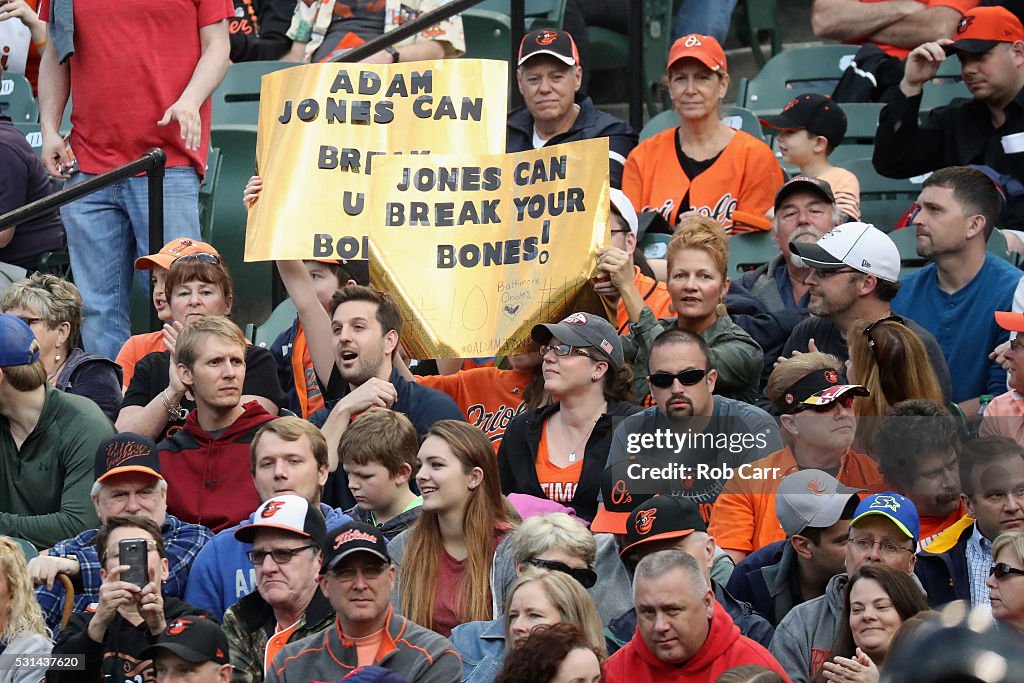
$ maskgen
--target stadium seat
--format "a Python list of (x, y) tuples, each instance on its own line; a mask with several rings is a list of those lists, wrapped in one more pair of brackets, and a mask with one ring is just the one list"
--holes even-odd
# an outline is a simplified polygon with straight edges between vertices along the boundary
[(922, 118), (926, 118), (928, 113), (933, 109), (949, 104), (955, 98), (972, 98), (973, 96), (962, 81), (949, 81), (937, 83), (933, 81), (924, 85), (920, 110)]
[(758, 231), (731, 236), (728, 240), (729, 244), (728, 274), (732, 277), (736, 277), (747, 271), (752, 270), (767, 262), (779, 253), (778, 247), (774, 240), (771, 231)]
[(643, 236), (638, 243), (637, 247), (647, 259), (664, 259), (667, 251), (667, 246), (674, 236), (663, 233), (648, 233)]
[(37, 122), (30, 123), (14, 122), (15, 127), (25, 136), (27, 141), (32, 148), (38, 155), (41, 151), (42, 139), (40, 129), (40, 124)]
[[(768, 59), (782, 52), (782, 34), (776, 18), (777, 0), (741, 0), (737, 6), (738, 23), (736, 23), (737, 33), (743, 43), (750, 46), (757, 65), (763, 67)], [(771, 47), (771, 54), (766, 57), (760, 45), (765, 36), (769, 39)]]
[(275, 308), (264, 322), (256, 327), (254, 334), (251, 338), (255, 345), (268, 348), (278, 336), (292, 325), (297, 314), (297, 310), (291, 299), (285, 299)]
[[(758, 118), (750, 111), (741, 107), (733, 106), (722, 108), (722, 121), (736, 129), (742, 130), (763, 141), (765, 140)], [(679, 114), (674, 110), (670, 110), (661, 113), (650, 119), (640, 132), (640, 142), (664, 130), (678, 126), (680, 122)]]
[(212, 95), (212, 122), (214, 126), (228, 124), (249, 124), (256, 125), (258, 121), (259, 101), (262, 76), (268, 73), (298, 65), (298, 63), (277, 61), (255, 61), (237, 63), (230, 66), (224, 78)]
[(804, 92), (816, 92), (824, 94), (831, 94), (845, 67), (856, 51), (857, 46), (837, 45), (821, 45), (785, 50), (769, 60), (753, 79), (741, 79), (737, 96), (737, 104), (759, 114), (777, 113), (797, 95)]
[(221, 154), (219, 148), (211, 148), (208, 155), (206, 172), (199, 188), (199, 201), (200, 233), (203, 240), (209, 242), (211, 236), (215, 202), (215, 195), (221, 164)]
[(874, 140), (877, 130), (879, 115), (884, 105), (880, 103), (843, 103), (841, 107), (846, 115), (848, 124), (846, 133), (841, 143), (829, 156), (829, 161), (834, 165), (842, 166), (845, 162), (863, 158), (870, 158), (873, 153)]
[(211, 132), (213, 146), (220, 149), (221, 163), (213, 198), (213, 218), (210, 241), (230, 265), (235, 287), (235, 300), (232, 308), (234, 317), (239, 320), (264, 320), (271, 311), (273, 272), (272, 264), (268, 262), (243, 262), (247, 212), (241, 201), (243, 188), (255, 169), (256, 125), (248, 125), (215, 125)]
[[(646, 0), (643, 4), (643, 65), (645, 92), (645, 101), (649, 115), (653, 116), (668, 106), (667, 96), (662, 94), (662, 85), (671, 39), (673, 12), (673, 0)], [(588, 30), (591, 46), (591, 72), (611, 70), (620, 71), (627, 69), (629, 61), (629, 36), (605, 28), (592, 26)]]
[(916, 200), (921, 188), (920, 182), (909, 179), (892, 179), (881, 176), (874, 168), (870, 158), (863, 158), (849, 161), (840, 165), (856, 175), (859, 181), (861, 190), (861, 208), (862, 220), (872, 224), (884, 232), (891, 232), (898, 221)]
[(891, 231), (889, 235), (899, 250), (901, 261), (900, 277), (902, 278), (926, 265), (928, 260), (918, 255), (916, 249), (916, 230), (912, 227)]
[(31, 86), (23, 75), (12, 73), (3, 73), (0, 83), (0, 114), (8, 116), (16, 123), (31, 123), (38, 121), (38, 103), (33, 95)]
[[(511, 37), (510, 0), (484, 0), (477, 5), (461, 13), (466, 44), (465, 58), (509, 60), (511, 52)], [(526, 0), (524, 29), (528, 32), (542, 28), (561, 28), (563, 21), (566, 0)]]

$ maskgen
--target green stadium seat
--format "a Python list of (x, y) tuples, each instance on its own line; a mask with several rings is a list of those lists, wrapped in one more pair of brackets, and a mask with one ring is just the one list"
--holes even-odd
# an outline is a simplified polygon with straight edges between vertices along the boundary
[(273, 265), (269, 262), (243, 262), (247, 212), (241, 201), (243, 188), (255, 170), (256, 124), (248, 125), (214, 125), (211, 132), (212, 145), (221, 151), (221, 163), (213, 198), (213, 218), (210, 235), (210, 241), (229, 265), (234, 280), (235, 298), (232, 310), (236, 320), (262, 320), (270, 314), (272, 297)]
[(876, 135), (879, 115), (884, 105), (880, 103), (842, 103), (841, 106), (847, 117), (847, 131), (841, 143), (828, 158), (833, 165), (843, 166), (844, 162), (862, 158), (870, 158), (873, 153), (874, 140)]
[(646, 233), (640, 240), (637, 247), (644, 255), (648, 259), (665, 259), (667, 246), (674, 236), (663, 233)]
[(258, 118), (261, 77), (268, 73), (298, 65), (293, 62), (271, 61), (239, 62), (230, 66), (224, 78), (212, 95), (212, 122), (214, 126), (228, 124), (257, 124)]
[[(745, 131), (764, 142), (765, 138), (758, 119), (752, 112), (741, 107), (733, 106), (722, 108), (722, 119), (728, 126)], [(640, 142), (664, 130), (678, 126), (680, 122), (679, 114), (674, 110), (670, 110), (658, 114), (649, 120), (640, 133)]]
[(759, 114), (777, 113), (797, 95), (806, 92), (816, 92), (824, 94), (831, 94), (844, 69), (856, 51), (857, 46), (837, 45), (821, 45), (784, 50), (769, 60), (754, 78), (741, 80), (737, 96), (737, 104)]
[[(736, 24), (738, 34), (743, 43), (750, 46), (754, 58), (758, 66), (764, 66), (769, 58), (779, 54), (782, 50), (782, 33), (775, 16), (777, 4), (777, 0), (742, 0), (738, 3), (736, 11), (739, 20)], [(762, 40), (766, 37), (770, 41), (771, 49), (771, 54), (766, 57), (761, 46)]]
[(209, 242), (211, 236), (215, 201), (215, 195), (221, 164), (221, 154), (219, 148), (211, 148), (208, 155), (206, 172), (199, 188), (199, 203), (200, 231), (203, 241)]
[[(642, 52), (645, 92), (645, 101), (649, 115), (653, 116), (668, 107), (667, 95), (661, 92), (671, 38), (673, 15), (673, 0), (646, 0), (643, 4), (643, 47)], [(601, 27), (591, 26), (588, 30), (591, 46), (591, 72), (606, 71), (623, 71), (629, 67), (629, 39), (627, 35)]]
[(42, 139), (40, 129), (40, 124), (36, 122), (29, 123), (17, 122), (13, 124), (26, 138), (26, 140), (32, 148), (38, 155), (41, 151)]
[(38, 121), (38, 103), (33, 95), (31, 86), (23, 75), (12, 73), (3, 73), (0, 83), (0, 114), (8, 116), (16, 123), (30, 123)]
[(923, 119), (927, 117), (927, 113), (936, 108), (947, 105), (955, 98), (969, 98), (973, 97), (965, 84), (961, 81), (950, 81), (938, 83), (933, 81), (924, 85), (920, 110)]
[(297, 310), (292, 300), (286, 298), (273, 310), (268, 318), (261, 324), (256, 326), (254, 334), (251, 338), (255, 345), (268, 348), (278, 336), (292, 325), (297, 315)]
[(901, 266), (900, 277), (902, 278), (926, 265), (928, 260), (918, 255), (916, 249), (916, 230), (912, 227), (891, 231), (888, 235), (896, 245), (899, 251), (901, 260)]
[[(509, 60), (511, 52), (511, 37), (510, 0), (485, 0), (477, 5), (461, 13), (466, 44), (465, 58)], [(566, 0), (526, 0), (524, 29), (528, 32), (542, 28), (562, 28)]]
[(840, 165), (855, 175), (859, 180), (861, 192), (861, 208), (862, 220), (872, 224), (884, 232), (891, 232), (898, 221), (916, 200), (921, 188), (920, 180), (904, 179), (892, 179), (881, 176), (874, 168), (870, 158), (864, 158), (849, 161)]
[(732, 277), (736, 277), (747, 271), (752, 270), (769, 261), (779, 253), (778, 247), (774, 239), (771, 231), (761, 231), (730, 236), (728, 239), (729, 245), (728, 274)]

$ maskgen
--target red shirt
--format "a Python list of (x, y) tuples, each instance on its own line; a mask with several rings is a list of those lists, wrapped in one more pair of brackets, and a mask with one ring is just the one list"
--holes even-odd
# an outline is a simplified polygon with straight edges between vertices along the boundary
[[(199, 29), (232, 17), (234, 12), (232, 0), (166, 0), (142, 4), (108, 0), (91, 0), (74, 3), (74, 54), (69, 58), (71, 96), (73, 100), (71, 146), (83, 172), (98, 174), (137, 158), (153, 147), (163, 148), (167, 156), (167, 167), (193, 166), (201, 177), (204, 173), (210, 141), (211, 104), (209, 99), (201, 105), (202, 135), (198, 151), (191, 152), (186, 149), (177, 122), (161, 127), (155, 125), (163, 117), (165, 110), (177, 101), (191, 79), (201, 54)], [(49, 20), (50, 0), (42, 0), (39, 15), (45, 21)]]

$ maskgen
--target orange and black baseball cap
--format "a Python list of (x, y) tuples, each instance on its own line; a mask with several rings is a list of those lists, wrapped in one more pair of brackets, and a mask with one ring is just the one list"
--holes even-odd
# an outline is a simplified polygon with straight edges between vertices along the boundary
[(1012, 43), (1018, 41), (1024, 41), (1024, 26), (1014, 14), (1005, 8), (992, 6), (994, 7), (977, 7), (964, 14), (958, 24), (953, 37), (952, 50), (978, 54), (988, 51), (1000, 42)]
[(707, 528), (697, 504), (692, 499), (666, 495), (659, 495), (643, 502), (632, 511), (626, 520), (625, 543), (619, 556), (625, 556), (642, 544), (663, 540), (686, 537), (695, 532), (706, 532)]
[(607, 465), (602, 475), (601, 488), (601, 498), (596, 515), (590, 526), (591, 533), (625, 534), (627, 530), (627, 522), (632, 512), (637, 506), (651, 498), (653, 494), (641, 494), (630, 490), (631, 479), (626, 476), (626, 464), (621, 462), (616, 465)]
[(522, 66), (527, 60), (538, 55), (549, 55), (571, 67), (580, 63), (579, 54), (575, 43), (569, 32), (553, 29), (542, 29), (525, 35), (520, 47), (517, 65)]
[(673, 43), (669, 53), (666, 71), (671, 70), (672, 66), (681, 59), (688, 58), (696, 59), (713, 72), (727, 73), (727, 63), (725, 54), (721, 46), (714, 37), (697, 34), (691, 34), (680, 38)]
[(226, 636), (215, 620), (201, 616), (188, 616), (175, 619), (170, 622), (154, 643), (139, 655), (144, 658), (154, 659), (161, 650), (165, 650), (193, 664), (201, 664), (209, 661), (220, 665), (229, 664), (229, 648)]
[(105, 439), (99, 444), (94, 461), (94, 473), (97, 483), (117, 474), (135, 472), (146, 474), (161, 479), (159, 452), (156, 444), (150, 437), (130, 432), (123, 432)]
[(156, 253), (138, 258), (135, 262), (135, 270), (150, 270), (157, 266), (166, 269), (170, 269), (172, 263), (181, 256), (198, 253), (206, 253), (219, 256), (217, 250), (208, 243), (187, 238), (177, 238), (169, 242)]

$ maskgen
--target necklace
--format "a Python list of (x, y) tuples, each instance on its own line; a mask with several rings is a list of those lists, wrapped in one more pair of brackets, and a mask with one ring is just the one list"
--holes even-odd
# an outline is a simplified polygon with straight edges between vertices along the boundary
[[(588, 442), (591, 435), (596, 424), (596, 419), (584, 436), (574, 448), (572, 448), (568, 455), (568, 459), (569, 463), (575, 463), (577, 459), (577, 452)], [(568, 427), (563, 419), (562, 423), (564, 428), (568, 431)]]
[(65, 356), (62, 362), (56, 367), (52, 373), (48, 375), (47, 379), (51, 384), (55, 382), (56, 377), (57, 377), (64, 366), (65, 366), (69, 357)]

